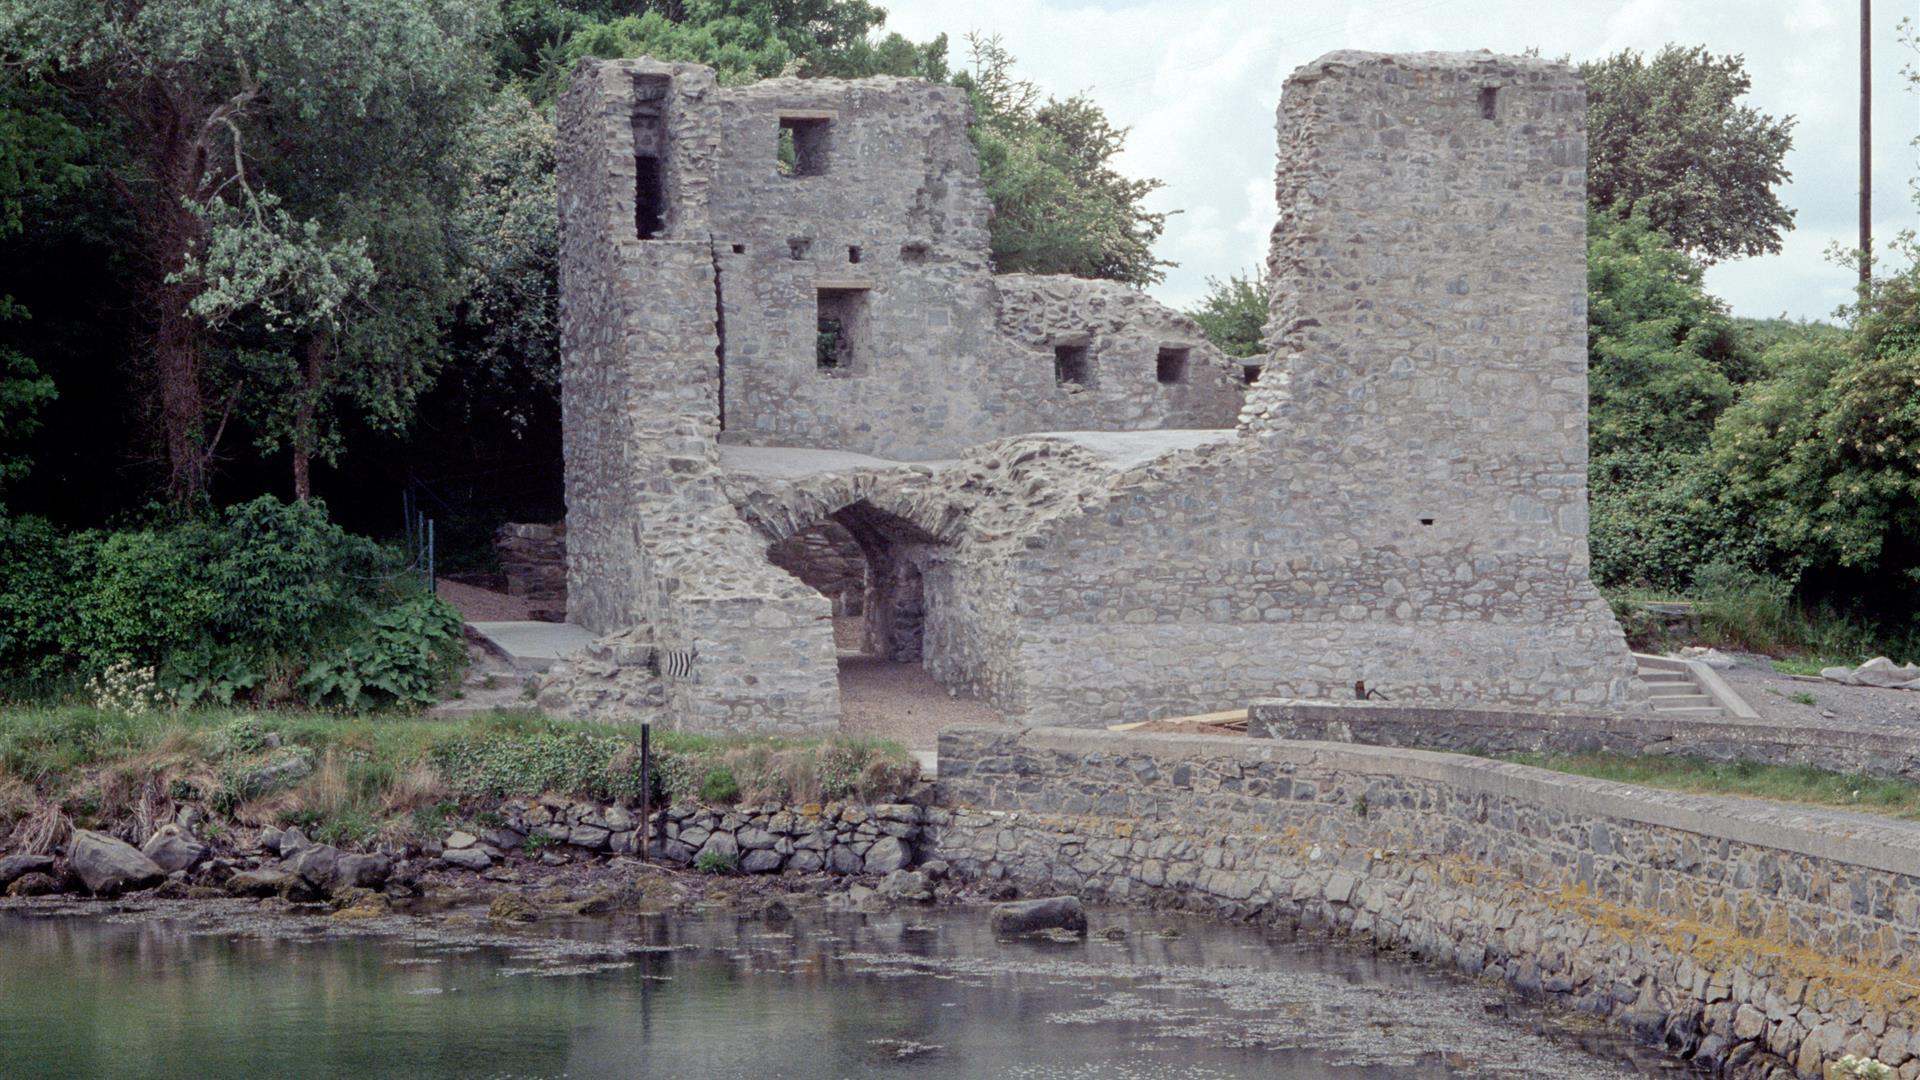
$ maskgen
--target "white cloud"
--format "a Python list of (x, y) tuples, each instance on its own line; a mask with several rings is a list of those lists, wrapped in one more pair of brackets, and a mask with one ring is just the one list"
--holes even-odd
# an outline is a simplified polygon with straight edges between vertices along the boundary
[[(1783, 253), (1714, 267), (1708, 282), (1739, 314), (1826, 317), (1847, 295), (1851, 276), (1821, 258), (1828, 240), (1853, 237), (1856, 8), (1838, 0), (1329, 0), (1311, 4), (1252, 0), (887, 0), (889, 27), (917, 40), (948, 32), (958, 62), (967, 30), (999, 33), (1019, 61), (1019, 71), (1058, 96), (1087, 90), (1115, 122), (1134, 129), (1122, 170), (1168, 181), (1152, 205), (1182, 211), (1170, 220), (1159, 253), (1181, 263), (1155, 293), (1182, 307), (1201, 296), (1206, 277), (1232, 274), (1262, 260), (1273, 215), (1274, 110), (1287, 72), (1334, 48), (1539, 51), (1589, 60), (1626, 47), (1651, 51), (1670, 41), (1744, 55), (1754, 86), (1750, 101), (1765, 112), (1800, 116), (1784, 199), (1800, 213)], [(1893, 38), (1898, 9), (1876, 14), (1876, 210), (1883, 236), (1917, 221), (1906, 180), (1914, 174), (1915, 109), (1896, 71), (1907, 55)]]

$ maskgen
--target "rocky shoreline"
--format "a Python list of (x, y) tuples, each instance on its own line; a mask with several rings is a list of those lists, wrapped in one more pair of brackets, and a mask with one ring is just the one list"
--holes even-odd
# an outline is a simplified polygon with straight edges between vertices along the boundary
[[(76, 829), (49, 850), (0, 855), (0, 904), (71, 904), (74, 900), (247, 901), (285, 912), (330, 913), (336, 920), (481, 909), (487, 921), (524, 923), (551, 916), (633, 911), (658, 912), (721, 904), (754, 914), (797, 901), (873, 911), (899, 904), (1009, 900), (1015, 891), (1003, 882), (966, 886), (949, 878), (938, 859), (917, 864), (926, 825), (946, 814), (913, 802), (738, 807), (670, 806), (652, 813), (649, 830), (626, 804), (551, 797), (511, 800), (467, 812), (461, 825), (436, 838), (357, 849), (318, 842), (297, 828), (244, 830), (213, 825), (198, 806), (185, 805), (142, 838), (131, 822), (110, 832)], [(23, 831), (0, 837), (0, 853)], [(651, 858), (640, 858), (643, 834)]]

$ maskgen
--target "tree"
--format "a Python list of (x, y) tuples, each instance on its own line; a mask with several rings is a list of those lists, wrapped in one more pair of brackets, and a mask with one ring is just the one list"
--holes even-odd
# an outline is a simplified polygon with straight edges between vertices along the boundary
[(972, 69), (954, 80), (970, 92), (976, 115), (970, 134), (978, 152), (982, 177), (995, 211), (991, 227), (992, 257), (1000, 272), (1056, 273), (1114, 280), (1142, 286), (1161, 282), (1169, 262), (1155, 258), (1151, 249), (1164, 230), (1167, 215), (1146, 210), (1143, 200), (1164, 185), (1159, 179), (1137, 180), (1121, 175), (1110, 162), (1124, 147), (1127, 129), (1113, 127), (1102, 110), (1083, 95), (1043, 101), (1039, 87), (1014, 75), (1014, 59), (996, 37), (968, 36)]
[(1703, 290), (1701, 265), (1676, 249), (1642, 217), (1621, 218), (1609, 213), (1590, 213), (1588, 240), (1590, 447), (1595, 458), (1619, 451), (1695, 451), (1704, 447), (1716, 418), (1733, 400), (1735, 384), (1751, 375), (1751, 363), (1740, 347), (1740, 339), (1722, 304)]
[(1795, 212), (1782, 205), (1774, 189), (1790, 177), (1782, 162), (1792, 143), (1793, 117), (1778, 119), (1738, 103), (1751, 87), (1741, 56), (1715, 57), (1703, 48), (1668, 45), (1650, 60), (1630, 49), (1580, 67), (1588, 86), (1588, 195), (1593, 208), (1640, 216), (1686, 251), (1710, 263), (1731, 257), (1779, 252), (1782, 232), (1791, 228)]
[[(167, 492), (177, 502), (202, 493), (239, 392), (212, 397), (206, 364), (210, 335), (218, 322), (253, 305), (298, 300), (304, 287), (284, 272), (351, 259), (350, 242), (278, 211), (256, 168), (261, 155), (298, 161), (301, 150), (266, 139), (267, 116), (377, 129), (389, 106), (422, 84), (438, 86), (466, 64), (491, 27), (492, 3), (477, 0), (0, 0), (0, 34), (30, 68), (114, 127), (118, 152), (100, 164), (132, 214), (140, 257), (140, 286), (153, 336), (143, 374), (167, 464)], [(317, 318), (282, 306), (288, 318)]]
[[(75, 162), (85, 152), (84, 136), (70, 121), (44, 106), (30, 88), (0, 86), (0, 236), (20, 232), (28, 202), (79, 185), (86, 176)], [(38, 429), (38, 411), (57, 396), (54, 384), (26, 354), (0, 343), (0, 489), (25, 473), (31, 464), (25, 456), (7, 450)], [(0, 324), (26, 319), (29, 313), (11, 297), (0, 293)]]
[(1264, 266), (1257, 266), (1244, 274), (1236, 273), (1223, 280), (1212, 276), (1207, 277), (1208, 293), (1198, 305), (1185, 313), (1200, 324), (1208, 339), (1230, 357), (1252, 357), (1264, 352), (1263, 332), (1269, 311), (1270, 276)]

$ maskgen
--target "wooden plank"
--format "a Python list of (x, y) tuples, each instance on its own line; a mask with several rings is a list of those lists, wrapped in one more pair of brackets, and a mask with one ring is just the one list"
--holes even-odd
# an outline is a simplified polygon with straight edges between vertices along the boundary
[(1107, 730), (1118, 731), (1130, 731), (1152, 724), (1160, 723), (1169, 724), (1190, 724), (1214, 726), (1221, 726), (1248, 721), (1248, 709), (1235, 710), (1112, 725), (1108, 726)]

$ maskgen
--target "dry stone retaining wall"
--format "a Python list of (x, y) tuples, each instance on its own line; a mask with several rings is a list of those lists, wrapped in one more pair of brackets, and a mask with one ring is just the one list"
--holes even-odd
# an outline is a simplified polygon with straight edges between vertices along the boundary
[(1330, 927), (1568, 1003), (1740, 1076), (1818, 1076), (1847, 1052), (1877, 1057), (1908, 1080), (1920, 1074), (1920, 842), (1912, 828), (1862, 817), (1652, 791), (1489, 761), (1423, 752), (1207, 736), (1131, 735), (1053, 729), (979, 730), (943, 734), (932, 849), (959, 877), (1009, 878), (1030, 891), (1070, 891), (1109, 901), (1176, 904), (1237, 917), (1260, 917)]
[(1721, 761), (1745, 761), (1812, 766), (1840, 772), (1920, 780), (1920, 733), (1901, 727), (1786, 725), (1763, 720), (1668, 718), (1662, 716), (1548, 713), (1410, 705), (1390, 702), (1276, 700), (1254, 702), (1249, 709), (1249, 736), (1481, 753), (1558, 753), (1681, 754)]

